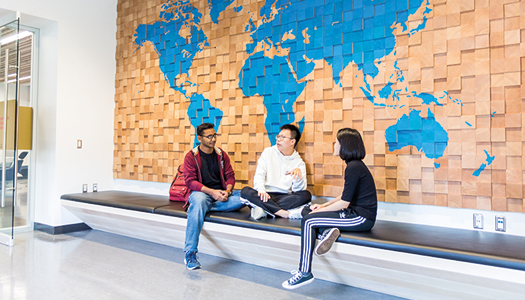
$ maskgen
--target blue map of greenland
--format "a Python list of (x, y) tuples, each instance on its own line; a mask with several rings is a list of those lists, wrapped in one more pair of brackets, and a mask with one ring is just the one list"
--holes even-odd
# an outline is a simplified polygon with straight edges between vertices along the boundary
[[(208, 0), (206, 12), (213, 23), (219, 24), (222, 13), (229, 7), (236, 13), (248, 17), (244, 30), (250, 34), (251, 40), (246, 46), (246, 52), (249, 56), (244, 62), (238, 76), (239, 87), (245, 96), (261, 96), (266, 110), (265, 127), (273, 146), (281, 125), (297, 121), (293, 107), (297, 99), (304, 91), (316, 62), (323, 61), (332, 67), (332, 78), (335, 84), (341, 86), (342, 71), (352, 63), (362, 72), (365, 85), (359, 87), (369, 101), (375, 105), (397, 109), (403, 107), (399, 94), (403, 93), (420, 101), (422, 108), (428, 110), (426, 118), (421, 116), (422, 111), (413, 109), (408, 115), (404, 115), (385, 131), (385, 138), (391, 152), (412, 145), (428, 158), (435, 159), (442, 157), (448, 144), (448, 134), (433, 116), (430, 107), (444, 105), (438, 100), (451, 100), (458, 105), (462, 105), (460, 100), (452, 100), (444, 90), (442, 98), (430, 94), (392, 88), (394, 83), (405, 81), (403, 74), (395, 62), (395, 72), (383, 88), (375, 95), (372, 90), (373, 80), (379, 73), (378, 66), (382, 58), (393, 53), (396, 45), (394, 30), (399, 28), (410, 36), (425, 28), (428, 14), (432, 11), (428, 0), (267, 0), (258, 12), (248, 12), (232, 0)], [(223, 112), (211, 105), (209, 100), (200, 94), (187, 92), (187, 87), (198, 83), (182, 80), (192, 65), (195, 56), (209, 46), (208, 39), (201, 28), (202, 13), (187, 0), (169, 0), (162, 8), (159, 21), (152, 24), (143, 24), (136, 27), (135, 42), (140, 48), (146, 41), (153, 43), (159, 56), (159, 65), (171, 87), (191, 101), (187, 113), (194, 128), (203, 122), (210, 122), (219, 128)], [(419, 10), (422, 14), (422, 22), (412, 30), (407, 27), (408, 18)], [(304, 118), (298, 122), (301, 132), (304, 126)], [(437, 169), (441, 164), (435, 163)]]

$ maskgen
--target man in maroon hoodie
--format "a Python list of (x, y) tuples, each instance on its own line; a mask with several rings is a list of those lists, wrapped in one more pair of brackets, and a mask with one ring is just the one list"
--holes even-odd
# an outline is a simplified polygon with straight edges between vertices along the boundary
[(183, 171), (186, 185), (190, 189), (191, 193), (189, 197), (189, 208), (187, 214), (187, 222), (184, 251), (186, 252), (185, 257), (185, 263), (188, 269), (193, 270), (201, 267), (196, 256), (199, 237), (203, 224), (206, 213), (210, 211), (233, 211), (238, 210), (244, 206), (240, 200), (240, 191), (232, 191), (235, 184), (235, 175), (231, 165), (229, 156), (222, 149), (215, 147), (217, 136), (213, 123), (203, 123), (197, 127), (197, 135), (200, 145), (187, 153), (184, 160), (184, 166)]

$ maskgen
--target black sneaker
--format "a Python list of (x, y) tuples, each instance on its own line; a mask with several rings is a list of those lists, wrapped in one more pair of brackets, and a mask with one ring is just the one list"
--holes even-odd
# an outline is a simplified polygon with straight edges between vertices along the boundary
[(186, 253), (184, 261), (188, 269), (191, 270), (200, 269), (201, 267), (201, 265), (197, 259), (195, 250), (186, 252)]
[(326, 254), (331, 248), (334, 242), (336, 241), (340, 234), (340, 232), (338, 228), (333, 228), (329, 229), (326, 229), (322, 234), (315, 249), (314, 248), (314, 253), (319, 256)]
[(293, 276), (288, 280), (282, 283), (282, 287), (286, 289), (295, 289), (313, 282), (314, 278), (313, 274), (311, 272), (306, 274), (300, 271), (295, 271), (297, 272), (292, 272)]

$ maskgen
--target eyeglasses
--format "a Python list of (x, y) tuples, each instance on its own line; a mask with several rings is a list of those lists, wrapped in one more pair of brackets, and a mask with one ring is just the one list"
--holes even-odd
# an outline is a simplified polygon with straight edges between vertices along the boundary
[(286, 139), (292, 139), (292, 138), (280, 135), (278, 135), (277, 137), (276, 135), (276, 140), (280, 140), (288, 138)]
[(210, 140), (218, 138), (219, 134), (212, 134), (214, 135), (202, 136), (201, 134), (201, 136), (206, 138)]

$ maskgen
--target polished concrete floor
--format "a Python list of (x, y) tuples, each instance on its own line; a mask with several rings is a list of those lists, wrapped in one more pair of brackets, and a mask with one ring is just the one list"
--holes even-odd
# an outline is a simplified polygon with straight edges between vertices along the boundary
[(20, 300), (95, 299), (99, 300), (138, 299), (319, 299), (399, 299), (399, 298), (321, 280), (316, 280), (310, 285), (291, 291), (281, 289), (281, 282), (291, 277), (288, 273), (203, 254), (198, 255), (204, 269), (192, 271), (187, 270), (183, 262), (183, 253), (181, 249), (98, 231), (92, 230), (63, 235), (51, 235), (37, 231), (15, 235), (15, 247), (0, 246), (0, 300)]
[[(28, 182), (27, 178), (21, 178), (19, 175), (17, 186), (17, 198), (15, 207), (13, 207), (13, 203), (12, 198), (13, 194), (11, 189), (6, 191), (4, 206), (0, 205), (0, 231), (5, 230), (9, 231), (8, 229), (14, 225), (16, 227), (26, 226), (28, 218), (28, 207), (27, 203), (28, 187)], [(12, 189), (12, 180), (7, 182), (7, 187)], [(0, 185), (0, 193), (2, 193), (1, 184)], [(0, 177), (0, 184), (1, 182), (1, 175)]]

